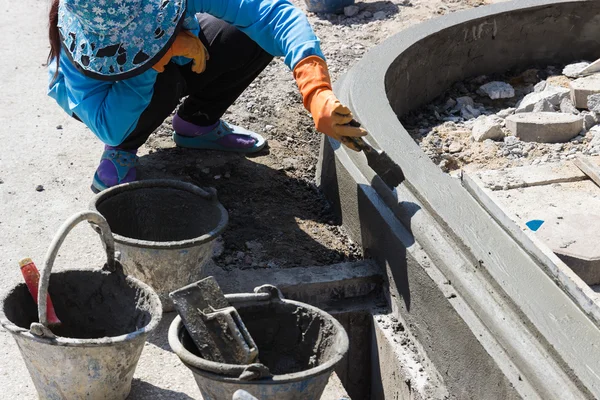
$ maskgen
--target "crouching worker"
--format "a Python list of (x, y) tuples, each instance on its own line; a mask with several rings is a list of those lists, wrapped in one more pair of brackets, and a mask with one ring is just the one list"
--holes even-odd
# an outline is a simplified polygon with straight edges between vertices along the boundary
[(352, 119), (351, 111), (339, 102), (333, 93), (326, 63), (316, 37), (303, 13), (286, 0), (54, 0), (50, 12), (49, 94), (68, 114), (84, 123), (106, 146), (93, 179), (92, 189), (97, 192), (115, 185), (136, 180), (137, 150), (176, 108), (181, 99), (185, 98), (173, 119), (174, 141), (179, 147), (253, 153), (264, 147), (266, 139), (255, 133), (221, 120), (224, 113), (270, 62), (274, 56), (283, 56), (286, 64), (293, 72), (307, 110), (311, 113), (317, 130), (338, 140), (345, 136), (362, 136), (367, 133), (359, 128), (347, 125)]

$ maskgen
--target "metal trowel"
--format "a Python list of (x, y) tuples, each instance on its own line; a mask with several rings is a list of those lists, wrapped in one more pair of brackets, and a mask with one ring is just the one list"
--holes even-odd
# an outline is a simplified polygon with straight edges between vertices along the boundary
[[(360, 137), (343, 137), (342, 141), (352, 143), (363, 152), (366, 156), (369, 167), (392, 189), (396, 187), (406, 179), (400, 166), (393, 161), (385, 151), (375, 149)], [(355, 127), (361, 127), (360, 123), (354, 120), (353, 120), (348, 124)]]
[(211, 276), (172, 292), (169, 294), (190, 336), (196, 345), (202, 357), (207, 360), (229, 364), (250, 364), (256, 362), (258, 355), (258, 349), (235, 308), (229, 304), (215, 279)]

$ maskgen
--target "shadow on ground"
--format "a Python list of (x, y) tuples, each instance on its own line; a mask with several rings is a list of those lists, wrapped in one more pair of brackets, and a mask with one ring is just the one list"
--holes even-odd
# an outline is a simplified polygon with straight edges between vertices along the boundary
[[(166, 178), (186, 181), (202, 187), (215, 187), (217, 191), (219, 200), (229, 212), (230, 223), (223, 234), (223, 251), (215, 260), (218, 265), (227, 269), (240, 268), (288, 267), (324, 265), (356, 259), (359, 249), (340, 235), (334, 216), (320, 192), (313, 184), (302, 179), (297, 179), (286, 174), (286, 167), (271, 167), (239, 154), (171, 148), (157, 150), (141, 157), (139, 170), (141, 179)], [(269, 161), (270, 157), (261, 161)]]
[(172, 321), (177, 316), (177, 312), (170, 312), (168, 313), (164, 313), (160, 322), (153, 332), (148, 336), (148, 342), (149, 342), (166, 351), (171, 352), (172, 351), (168, 343), (168, 331)]
[(178, 400), (195, 400), (195, 399), (182, 392), (156, 387), (150, 383), (138, 379), (134, 379), (132, 383), (132, 388), (130, 394), (127, 398), (129, 400), (165, 400), (169, 399)]

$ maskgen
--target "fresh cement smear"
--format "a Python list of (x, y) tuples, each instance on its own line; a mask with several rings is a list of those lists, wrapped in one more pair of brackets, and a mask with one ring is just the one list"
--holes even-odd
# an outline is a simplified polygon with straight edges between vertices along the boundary
[[(122, 273), (107, 273), (96, 271), (71, 271), (52, 273), (50, 280), (49, 291), (57, 314), (62, 322), (61, 326), (52, 328), (53, 333), (61, 337), (84, 339), (92, 339), (118, 336), (134, 332), (151, 323), (150, 300), (144, 292), (130, 283)], [(37, 307), (25, 284), (20, 284), (5, 298), (3, 310), (7, 318), (16, 325), (28, 330), (32, 322), (38, 322)]]

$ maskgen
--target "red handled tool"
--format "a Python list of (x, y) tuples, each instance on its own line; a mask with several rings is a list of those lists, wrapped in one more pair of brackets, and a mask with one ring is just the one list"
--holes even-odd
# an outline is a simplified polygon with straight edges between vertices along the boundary
[[(26, 284), (34, 300), (37, 305), (38, 294), (38, 290), (40, 275), (38, 270), (33, 261), (29, 258), (25, 258), (19, 262), (19, 265)], [(56, 326), (61, 324), (61, 323), (56, 314), (51, 300), (49, 294), (47, 296), (47, 317), (49, 326)]]

